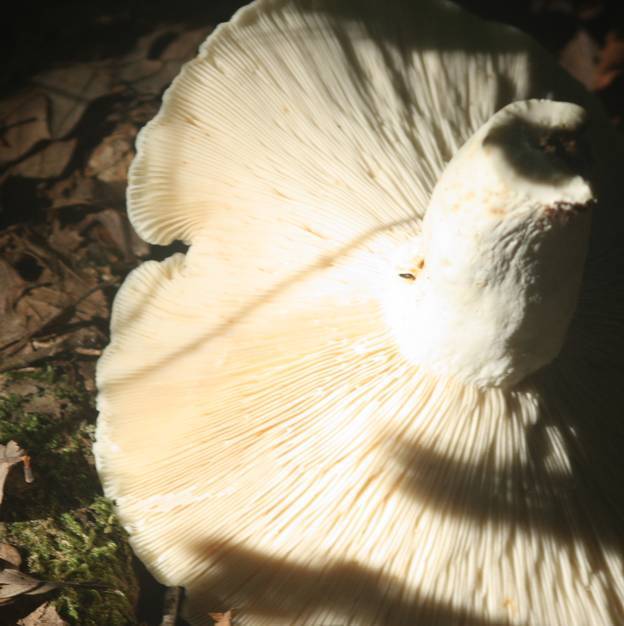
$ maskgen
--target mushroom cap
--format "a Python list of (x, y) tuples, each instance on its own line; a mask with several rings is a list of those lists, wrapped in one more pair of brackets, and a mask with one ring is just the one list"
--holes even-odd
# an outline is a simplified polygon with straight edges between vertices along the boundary
[[(97, 366), (99, 416), (95, 456), (106, 495), (113, 498), (136, 553), (162, 583), (187, 587), (186, 618), (195, 626), (212, 623), (208, 612), (235, 607), (240, 626), (414, 625), (465, 625), (604, 626), (624, 621), (622, 462), (624, 398), (621, 391), (624, 303), (622, 286), (621, 223), (616, 204), (614, 151), (623, 154), (596, 104), (530, 40), (511, 28), (489, 24), (440, 0), (414, 3), (257, 0), (216, 30), (167, 91), (160, 113), (140, 134), (127, 192), (132, 225), (147, 242), (163, 244), (179, 238), (190, 244), (189, 253), (143, 264), (127, 278), (114, 303), (109, 346)], [(429, 372), (405, 358), (388, 328), (380, 298), (389, 279), (389, 257), (420, 230), (430, 194), (447, 161), (488, 118), (510, 101), (546, 97), (580, 103), (591, 113), (590, 135), (601, 175), (596, 184), (599, 199), (580, 304), (559, 358), (512, 389), (480, 388)]]

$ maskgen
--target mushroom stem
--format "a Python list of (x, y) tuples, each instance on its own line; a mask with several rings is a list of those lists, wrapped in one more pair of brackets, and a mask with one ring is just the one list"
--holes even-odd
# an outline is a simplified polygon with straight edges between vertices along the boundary
[(467, 141), (445, 169), (433, 192), (419, 238), (401, 250), (386, 308), (387, 315), (402, 352), (412, 361), (440, 375), (449, 375), (478, 386), (511, 386), (554, 359), (559, 353), (578, 298), (590, 229), (590, 208), (595, 199), (585, 175), (589, 167), (589, 154), (582, 135), (586, 120), (585, 111), (578, 105), (539, 100), (512, 103), (497, 113)]

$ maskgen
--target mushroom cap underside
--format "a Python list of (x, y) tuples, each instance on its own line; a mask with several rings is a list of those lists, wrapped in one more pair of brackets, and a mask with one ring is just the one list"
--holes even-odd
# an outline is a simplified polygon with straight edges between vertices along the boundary
[(592, 244), (579, 310), (559, 360), (515, 390), (478, 390), (430, 375), (403, 359), (387, 329), (380, 301), (389, 280), (398, 280), (389, 261), (395, 248), (418, 233), (429, 196), (446, 162), (465, 140), (501, 106), (519, 99), (549, 97), (580, 102), (593, 113), (595, 106), (538, 48), (515, 30), (485, 23), (442, 2), (380, 5), (343, 3), (263, 1), (248, 6), (215, 33), (169, 89), (159, 116), (141, 133), (128, 191), (130, 216), (140, 236), (156, 244), (180, 238), (191, 244), (188, 254), (142, 265), (129, 276), (114, 304), (111, 343), (98, 365), (99, 411), (96, 457), (106, 494), (114, 499), (137, 554), (161, 581), (189, 589), (187, 612), (192, 625), (211, 624), (208, 611), (235, 606), (241, 625), (417, 624), (612, 624), (623, 618), (622, 511), (622, 399), (620, 390), (623, 307), (621, 254), (613, 242), (620, 229), (605, 227), (614, 195), (605, 182), (605, 202)]

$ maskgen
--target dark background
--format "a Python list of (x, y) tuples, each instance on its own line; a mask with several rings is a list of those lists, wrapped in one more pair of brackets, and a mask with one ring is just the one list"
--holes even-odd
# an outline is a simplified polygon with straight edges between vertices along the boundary
[[(3, 49), (3, 65), (0, 76), (0, 95), (13, 90), (33, 75), (48, 67), (69, 62), (92, 60), (119, 55), (131, 48), (137, 37), (158, 25), (174, 23), (195, 27), (201, 24), (215, 24), (226, 19), (245, 2), (238, 0), (130, 0), (94, 0), (87, 2), (72, 0), (27, 0), (13, 5), (13, 16), (4, 20)], [(574, 55), (575, 59), (567, 64), (573, 65), (589, 79), (586, 66), (600, 63), (621, 69), (623, 52), (613, 43), (624, 35), (624, 2), (620, 0), (458, 0), (458, 4), (487, 18), (512, 24), (532, 35), (546, 48), (558, 54), (577, 37), (587, 35), (589, 40), (575, 46)], [(624, 82), (620, 73), (608, 86), (597, 80), (608, 109), (618, 116), (624, 104)], [(604, 74), (606, 66), (597, 69)]]

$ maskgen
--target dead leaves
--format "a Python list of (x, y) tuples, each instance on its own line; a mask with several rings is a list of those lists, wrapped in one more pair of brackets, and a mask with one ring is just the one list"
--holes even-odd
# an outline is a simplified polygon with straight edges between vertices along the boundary
[[(124, 596), (122, 591), (113, 589), (107, 585), (91, 582), (53, 581), (39, 579), (29, 574), (20, 571), (21, 557), (16, 549), (9, 544), (0, 543), (0, 607), (11, 604), (21, 599), (42, 595), (57, 589), (68, 587), (99, 590), (104, 593), (110, 593)], [(65, 624), (50, 604), (46, 603), (41, 605), (24, 619), (17, 622), (18, 625), (57, 626)]]
[(16, 626), (69, 626), (68, 622), (67, 622), (60, 617), (54, 606), (50, 603), (44, 603), (24, 618), (17, 621)]
[(57, 587), (55, 584), (47, 582), (41, 581), (16, 569), (10, 567), (6, 567), (0, 570), (0, 605), (6, 604), (14, 601), (21, 596), (41, 595), (53, 590)]
[(49, 126), (50, 137), (57, 139), (65, 137), (74, 130), (90, 103), (111, 93), (115, 88), (115, 81), (110, 68), (106, 63), (93, 62), (95, 63), (79, 63), (48, 71), (35, 77), (32, 82), (39, 92), (45, 94), (50, 103)]
[(615, 30), (607, 33), (605, 38), (602, 42), (593, 37), (585, 28), (580, 28), (572, 38), (561, 51), (560, 58), (562, 65), (589, 90), (600, 93), (609, 88), (622, 77), (624, 70), (624, 38)]
[[(132, 50), (125, 55), (86, 63), (75, 63), (43, 72), (32, 78), (27, 88), (11, 98), (0, 101), (0, 170), (5, 169), (3, 177), (18, 176), (43, 180), (56, 179), (68, 173), (67, 169), (72, 161), (83, 161), (93, 147), (90, 166), (98, 172), (102, 180), (125, 181), (127, 167), (133, 155), (134, 136), (138, 127), (144, 124), (157, 110), (161, 93), (179, 71), (181, 65), (193, 56), (210, 29), (205, 27), (187, 31), (180, 25), (159, 29), (139, 38)], [(104, 119), (117, 103), (124, 103), (123, 117), (130, 118), (130, 133), (127, 120), (119, 119), (121, 127), (109, 133), (112, 119)], [(99, 123), (99, 128), (82, 128), (89, 112), (93, 112), (91, 123)], [(95, 142), (93, 135), (102, 132)], [(87, 170), (86, 175), (91, 176), (94, 172)]]
[[(73, 583), (44, 581), (20, 571), (21, 557), (16, 549), (9, 544), (0, 543), (0, 608), (23, 600), (25, 601), (36, 596), (40, 596), (64, 586), (74, 586), (100, 588), (108, 589), (104, 586), (93, 585), (80, 583)], [(21, 611), (22, 615), (27, 614), (23, 617), (10, 620), (16, 626), (68, 626), (67, 622), (61, 618), (53, 604), (49, 602), (44, 602), (32, 610), (32, 606), (25, 611)], [(26, 603), (26, 607), (30, 606)]]
[(125, 274), (149, 253), (150, 247), (136, 236), (125, 214), (125, 191), (128, 167), (133, 158), (137, 131), (157, 110), (161, 93), (181, 67), (193, 54), (210, 29), (205, 27), (185, 32), (181, 26), (169, 26), (142, 36), (124, 56), (57, 68), (39, 73), (23, 91), (0, 103), (0, 227), (6, 227), (0, 233), (0, 372), (23, 367), (71, 353), (90, 359), (97, 357), (108, 340), (106, 331), (112, 293)]
[(2, 123), (0, 127), (2, 139), (0, 143), (0, 165), (16, 161), (38, 143), (50, 139), (50, 135), (47, 122), (48, 110), (48, 100), (44, 95), (34, 90), (27, 90), (18, 96), (0, 102), (0, 119)]
[(622, 112), (624, 105), (624, 38), (622, 32), (621, 16), (615, 6), (603, 0), (594, 0), (582, 2), (559, 1), (551, 4), (551, 9), (565, 10), (571, 25), (571, 35), (559, 53), (561, 64), (589, 90), (595, 92), (611, 116), (613, 122), (620, 127), (624, 122)]
[(92, 152), (86, 167), (85, 174), (89, 177), (93, 176), (106, 183), (125, 183), (127, 179), (127, 172), (135, 153), (134, 146), (137, 130), (132, 124), (124, 123), (116, 127), (114, 131), (104, 139)]
[(0, 566), (11, 566), (19, 570), (22, 562), (21, 556), (18, 550), (13, 546), (7, 543), (0, 543)]
[[(11, 544), (0, 543), (0, 606), (8, 604), (13, 602), (21, 596), (31, 596), (44, 594), (56, 588), (55, 584), (48, 582), (41, 581), (36, 578), (24, 573), (18, 570), (21, 564), (21, 557), (18, 551)], [(31, 622), (34, 624), (39, 622)]]
[[(24, 474), (24, 480), (28, 483), (32, 483), (34, 479), (32, 473), (30, 463), (30, 457), (19, 446), (15, 441), (10, 441), (5, 445), (0, 444), (0, 505), (2, 504), (4, 493), (4, 485), (10, 470), (12, 466), (21, 463), (23, 464)], [(0, 588), (0, 605), (2, 602), (2, 592)], [(0, 587), (3, 583), (3, 579), (0, 575)]]
[(615, 31), (611, 31), (607, 35), (604, 48), (597, 69), (595, 88), (599, 90), (607, 88), (621, 75), (624, 70), (624, 38)]
[(69, 164), (77, 144), (77, 139), (69, 139), (64, 141), (56, 141), (48, 142), (44, 147), (37, 151), (27, 158), (17, 163), (12, 170), (12, 174), (28, 178), (45, 179), (56, 178), (62, 175), (65, 171)]
[[(0, 254), (4, 257), (0, 265), (0, 371), (28, 365), (70, 349), (80, 348), (100, 350), (106, 339), (103, 322), (98, 325), (98, 321), (107, 319), (109, 312), (109, 301), (104, 291), (117, 283), (111, 273), (105, 274), (100, 270), (76, 266), (76, 259), (85, 258), (89, 251), (83, 244), (85, 239), (74, 229), (66, 233), (65, 229), (53, 227), (48, 240), (18, 231), (0, 234)], [(118, 259), (127, 258), (118, 252)]]
[(560, 61), (563, 67), (575, 78), (585, 86), (588, 90), (592, 90), (595, 86), (596, 76), (596, 66), (599, 55), (599, 48), (597, 43), (585, 29), (579, 29), (572, 39), (568, 41), (560, 53)]

